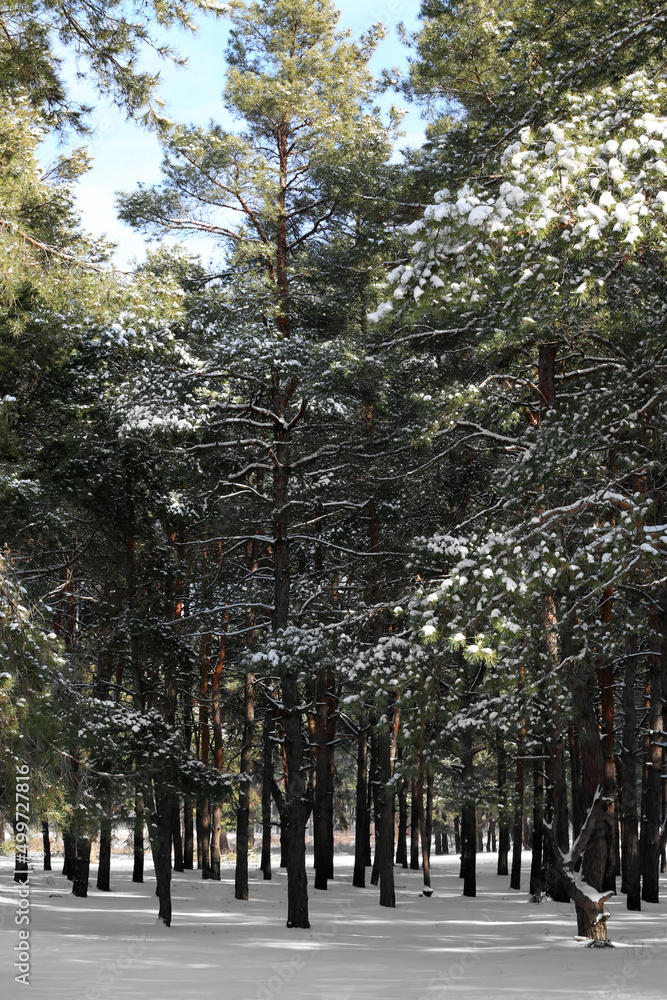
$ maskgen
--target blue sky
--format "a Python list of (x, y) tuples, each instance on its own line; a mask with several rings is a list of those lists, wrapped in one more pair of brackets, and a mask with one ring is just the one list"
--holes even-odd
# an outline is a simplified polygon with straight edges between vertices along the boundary
[[(143, 258), (145, 245), (142, 237), (116, 219), (114, 192), (132, 190), (139, 181), (152, 184), (160, 178), (160, 149), (155, 137), (129, 120), (116, 108), (98, 101), (92, 120), (95, 131), (88, 144), (96, 165), (79, 183), (78, 203), (87, 229), (96, 234), (105, 233), (118, 244), (116, 264), (124, 268), (133, 257)], [(178, 68), (167, 62), (160, 61), (161, 82), (160, 93), (170, 117), (187, 122), (206, 123), (211, 117), (232, 128), (233, 123), (222, 107), (220, 96), (225, 72), (224, 53), (226, 45), (227, 24), (226, 20), (199, 16), (200, 30), (194, 37), (182, 32), (169, 34), (170, 43), (189, 60), (186, 68)], [(418, 0), (337, 0), (341, 15), (339, 27), (350, 28), (356, 37), (375, 22), (382, 21), (388, 29), (387, 38), (381, 43), (372, 63), (372, 69), (378, 73), (383, 67), (406, 66), (406, 50), (396, 33), (396, 24), (401, 20), (409, 30), (417, 26)], [(410, 106), (403, 124), (406, 134), (401, 145), (419, 145), (423, 136), (423, 122), (416, 108)], [(72, 65), (65, 70), (73, 92), (82, 102), (94, 103), (90, 88), (75, 81), (75, 69)], [(44, 165), (52, 160), (58, 151), (54, 140), (50, 139), (41, 147)], [(397, 95), (387, 94), (380, 103), (387, 107), (392, 103), (405, 104)], [(72, 144), (82, 145), (80, 137)]]

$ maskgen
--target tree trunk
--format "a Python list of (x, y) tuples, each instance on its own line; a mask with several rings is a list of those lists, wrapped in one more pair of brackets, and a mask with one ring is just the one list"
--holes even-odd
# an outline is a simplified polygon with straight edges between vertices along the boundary
[[(601, 730), (604, 764), (602, 795), (602, 815), (605, 825), (606, 847), (606, 866), (602, 889), (616, 892), (616, 821), (615, 806), (616, 784), (614, 749), (614, 667), (600, 659), (597, 670), (597, 676), (600, 689), (601, 713)], [(601, 603), (601, 622), (611, 632), (612, 620), (612, 586), (605, 589)]]
[(265, 712), (263, 731), (263, 753), (261, 803), (262, 815), (262, 849), (260, 866), (264, 880), (271, 880), (272, 876), (271, 861), (271, 839), (272, 835), (271, 816), (271, 786), (274, 779), (273, 760), (273, 732), (275, 725), (275, 715), (273, 707), (269, 707)]
[[(510, 889), (521, 890), (521, 863), (523, 832), (524, 772), (524, 762), (519, 758), (516, 763), (515, 808), (513, 826), (512, 865), (511, 870)], [(518, 746), (518, 752), (522, 753), (523, 743), (522, 739)]]
[[(43, 871), (52, 871), (51, 860), (51, 850), (49, 828), (48, 820), (44, 819), (42, 823), (43, 853)], [(4, 817), (0, 813), (0, 826), (1, 824), (0, 834), (1, 840), (4, 841)]]
[(74, 878), (74, 871), (76, 856), (76, 839), (70, 830), (63, 830), (63, 844), (64, 858), (62, 874), (70, 881)]
[(430, 888), (430, 832), (427, 828), (426, 811), (424, 805), (424, 760), (423, 753), (420, 752), (419, 767), (419, 774), (417, 782), (417, 799), (419, 826), (419, 834), (422, 850), (422, 868), (424, 885)]
[(426, 809), (425, 839), (427, 848), (427, 853), (430, 859), (434, 822), (433, 811), (434, 787), (434, 778), (433, 769), (430, 761), (426, 770), (427, 786)]
[[(207, 768), (210, 764), (209, 692), (210, 666), (210, 636), (207, 632), (202, 638), (202, 651), (200, 669), (199, 728), (199, 738), (201, 761)], [(209, 799), (205, 798), (198, 802), (199, 819), (201, 826), (201, 838), (198, 837), (198, 852), (201, 862), (202, 879), (207, 880), (211, 878), (211, 816)]]
[(368, 838), (366, 817), (367, 809), (367, 790), (368, 722), (367, 718), (363, 712), (359, 720), (359, 730), (357, 740), (357, 769), (356, 792), (355, 858), (353, 876), (353, 887), (365, 888), (365, 873), (367, 842)]
[(299, 700), (296, 679), (288, 673), (283, 679), (285, 747), (287, 767), (286, 810), (286, 831), (288, 894), (288, 904), (287, 927), (309, 928), (305, 838), (305, 785), (303, 773), (303, 741)]
[(173, 869), (177, 872), (184, 872), (183, 847), (180, 814), (180, 802), (178, 798), (175, 798), (172, 804), (172, 817), (171, 821), (172, 825), (173, 863)]
[(411, 786), (411, 829), (410, 833), (411, 837), (410, 850), (410, 870), (419, 870), (419, 817), (420, 813), (419, 802), (419, 788), (417, 780), (413, 780)]
[(199, 809), (201, 825), (201, 840), (202, 880), (210, 880), (212, 877), (211, 864), (211, 818), (210, 804), (208, 799), (203, 799), (200, 803)]
[(535, 895), (544, 892), (546, 887), (543, 854), (543, 817), (544, 795), (544, 778), (540, 762), (534, 761), (533, 766), (533, 827), (532, 850), (530, 880), (530, 894)]
[[(367, 788), (366, 807), (363, 822), (363, 841), (365, 852), (365, 867), (372, 867), (371, 832), (371, 823), (373, 796), (373, 763), (371, 754), (370, 766), (367, 770)], [(369, 734), (373, 733), (369, 722)]]
[[(561, 851), (565, 855), (569, 848), (569, 832), (566, 777), (563, 739), (559, 733), (555, 733), (549, 749), (548, 776), (546, 791), (546, 818), (553, 830), (553, 835)], [(543, 837), (543, 848), (545, 879), (549, 896), (555, 901), (566, 902), (571, 899), (552, 846), (551, 837)]]
[(142, 793), (137, 789), (135, 792), (135, 813), (133, 831), (133, 874), (132, 881), (136, 883), (143, 883), (144, 867), (144, 832), (145, 806)]
[(221, 876), (220, 865), (222, 837), (222, 807), (219, 802), (215, 802), (211, 808), (209, 804), (210, 828), (209, 850), (210, 856), (210, 867), (208, 877), (211, 880), (219, 881)]
[(627, 910), (641, 911), (641, 874), (638, 833), (637, 766), (635, 751), (637, 736), (637, 715), (635, 701), (635, 686), (637, 642), (636, 634), (627, 636), (626, 645), (627, 655), (625, 660), (623, 698), (623, 725), (621, 747), (622, 791), (622, 875), (623, 889), (627, 894)]
[(236, 842), (235, 899), (248, 900), (248, 857), (250, 798), (250, 788), (252, 764), (254, 722), (254, 673), (247, 670), (244, 682), (244, 721), (240, 768), (239, 801), (237, 813)]
[[(575, 897), (579, 934), (595, 940), (606, 940), (607, 934), (604, 901), (613, 891), (609, 890), (602, 896), (602, 890), (607, 864), (607, 848), (606, 821), (598, 808), (594, 822), (585, 823), (583, 829), (590, 825), (590, 832), (583, 858), (581, 874), (585, 882), (600, 895), (592, 901), (587, 895), (582, 900)], [(579, 707), (579, 739), (582, 769), (582, 787), (585, 807), (589, 815), (601, 793), (604, 780), (604, 762), (601, 735), (588, 684), (581, 675), (574, 675), (574, 703)]]
[(667, 631), (667, 597), (662, 594), (649, 615), (649, 671), (650, 701), (648, 722), (649, 744), (645, 763), (646, 769), (645, 800), (642, 818), (641, 837), (642, 900), (656, 904), (659, 900), (660, 831), (661, 824), (663, 717), (663, 659), (667, 654), (665, 635)]
[(110, 891), (111, 849), (112, 843), (112, 822), (110, 816), (106, 816), (101, 819), (100, 830), (99, 853), (98, 860), (97, 889), (101, 891)]
[(454, 828), (455, 850), (456, 855), (461, 853), (460, 823), (459, 815), (455, 815), (454, 820)]
[(378, 739), (376, 726), (377, 714), (372, 712), (370, 718), (370, 743), (371, 747), (370, 762), (370, 788), (373, 805), (374, 831), (374, 852), (370, 884), (376, 887), (379, 883), (380, 872), (379, 865), (380, 859), (378, 853), (379, 819), (379, 772), (378, 749)]
[(506, 796), (507, 782), (507, 757), (503, 735), (498, 729), (496, 735), (497, 777), (499, 809), (499, 842), (498, 851), (497, 874), (505, 877), (508, 873), (508, 860), (510, 840), (510, 831), (508, 817)]
[(383, 729), (378, 736), (378, 773), (379, 785), (377, 802), (378, 808), (376, 819), (376, 854), (378, 858), (380, 881), (380, 906), (395, 908), (395, 894), (393, 868), (394, 842), (394, 822), (393, 791), (389, 784), (391, 777), (391, 733)]
[(572, 819), (573, 837), (576, 839), (580, 832), (584, 821), (584, 811), (581, 766), (581, 762), (578, 732), (575, 724), (571, 724), (568, 728), (568, 740), (570, 759), (572, 810)]
[(477, 844), (476, 825), (476, 809), (473, 794), (473, 781), (474, 777), (473, 760), (472, 733), (467, 729), (461, 734), (462, 754), (462, 792), (464, 797), (462, 810), (461, 847), (461, 875), (464, 881), (463, 896), (476, 897), (476, 848)]
[(172, 917), (171, 884), (171, 847), (172, 815), (173, 810), (171, 793), (165, 780), (159, 778), (154, 781), (154, 790), (148, 789), (144, 795), (147, 795), (149, 836), (156, 879), (159, 904), (158, 920), (170, 928)]
[(327, 860), (327, 878), (334, 879), (334, 806), (335, 784), (335, 758), (334, 753), (336, 742), (336, 699), (333, 693), (334, 679), (332, 675), (329, 679), (329, 705), (325, 727), (326, 740), (325, 753), (325, 794), (324, 807), (327, 835), (326, 842), (328, 855)]
[(194, 835), (193, 812), (193, 804), (192, 800), (186, 797), (184, 800), (184, 817), (183, 866), (184, 870), (194, 870)]
[(399, 782), (398, 791), (398, 802), (399, 816), (397, 842), (396, 857), (396, 864), (401, 866), (404, 870), (408, 868), (407, 841), (408, 806), (407, 797), (407, 780), (404, 776)]
[(91, 844), (89, 837), (76, 837), (76, 857), (74, 863), (74, 873), (72, 881), (72, 894), (81, 898), (86, 898), (87, 894), (89, 877)]
[(476, 824), (477, 838), (476, 845), (477, 853), (483, 853), (484, 848), (483, 839), (483, 811), (480, 809), (476, 809)]
[(333, 847), (333, 785), (334, 781), (333, 754), (333, 742), (335, 738), (335, 699), (332, 694), (333, 677), (319, 675), (316, 686), (316, 705), (313, 719), (315, 762), (315, 791), (313, 817), (314, 841), (315, 889), (327, 890), (327, 880), (333, 877), (332, 867)]
[(203, 834), (202, 811), (203, 800), (197, 800), (195, 807), (195, 821), (197, 852), (197, 870), (203, 871), (204, 853)]

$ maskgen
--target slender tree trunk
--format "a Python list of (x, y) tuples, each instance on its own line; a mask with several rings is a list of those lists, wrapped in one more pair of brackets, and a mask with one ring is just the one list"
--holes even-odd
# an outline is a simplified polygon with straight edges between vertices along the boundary
[(136, 883), (143, 883), (144, 869), (144, 831), (145, 809), (144, 801), (142, 793), (137, 789), (135, 792), (135, 812), (133, 830), (133, 874), (132, 881)]
[(183, 866), (184, 870), (194, 870), (194, 841), (193, 804), (192, 800), (187, 797), (184, 800), (184, 821), (183, 825), (184, 829), (183, 852)]
[[(210, 764), (209, 694), (210, 660), (210, 636), (206, 633), (202, 639), (202, 651), (200, 677), (199, 723), (201, 761), (207, 768)], [(202, 878), (207, 881), (212, 878), (211, 863), (211, 817), (209, 800), (205, 798), (198, 802), (198, 810), (201, 827), (201, 839), (198, 835), (198, 852), (201, 862)]]
[(454, 821), (454, 828), (455, 850), (456, 855), (461, 853), (460, 821), (459, 816), (455, 814)]
[(373, 862), (371, 846), (371, 825), (373, 801), (373, 783), (374, 769), (376, 762), (376, 755), (377, 746), (374, 742), (374, 735), (372, 723), (369, 716), (368, 721), (367, 757), (368, 755), (366, 811), (365, 809), (363, 840), (365, 851), (365, 867), (371, 867)]
[[(524, 761), (519, 757), (516, 764), (515, 801), (515, 809), (513, 827), (513, 843), (510, 888), (520, 891), (521, 885), (521, 863), (523, 832), (524, 775)], [(518, 744), (518, 753), (521, 754), (523, 749), (523, 739), (520, 735), (520, 740)]]
[(433, 808), (434, 792), (434, 777), (432, 764), (429, 761), (426, 771), (427, 786), (426, 809), (425, 839), (427, 848), (427, 853), (430, 859), (434, 822)]
[(90, 864), (91, 842), (89, 837), (76, 837), (76, 856), (74, 864), (74, 873), (72, 881), (72, 894), (80, 898), (87, 898)]
[(370, 884), (376, 887), (379, 883), (380, 872), (379, 865), (380, 859), (378, 855), (379, 817), (379, 773), (378, 740), (376, 727), (377, 719), (376, 713), (372, 712), (370, 718), (371, 725), (370, 732), (371, 753), (370, 768), (370, 788), (372, 796), (374, 825), (374, 852)]
[(407, 793), (408, 782), (406, 778), (402, 777), (399, 784), (398, 791), (398, 797), (399, 817), (396, 856), (396, 864), (399, 865), (404, 869), (408, 869), (407, 840), (408, 808)]
[(219, 801), (209, 805), (210, 827), (210, 838), (209, 842), (210, 862), (209, 879), (219, 881), (221, 876), (220, 864), (221, 860), (222, 832), (222, 806)]
[(180, 802), (178, 798), (175, 798), (172, 804), (172, 832), (173, 854), (173, 867), (175, 872), (184, 872), (184, 867), (183, 847), (180, 814)]
[(334, 879), (334, 807), (335, 785), (335, 758), (334, 753), (336, 742), (336, 712), (337, 702), (334, 692), (334, 678), (331, 674), (328, 685), (329, 696), (327, 717), (325, 725), (326, 742), (325, 751), (325, 793), (324, 808), (326, 825), (327, 865), (327, 878)]
[(417, 782), (417, 797), (419, 828), (419, 834), (422, 850), (422, 868), (424, 885), (430, 888), (430, 830), (427, 829), (426, 811), (424, 807), (424, 759), (423, 752), (420, 751), (419, 760), (419, 774)]
[(303, 762), (303, 740), (297, 687), (295, 677), (287, 674), (283, 679), (283, 689), (285, 741), (287, 764), (286, 816), (288, 895), (288, 906), (287, 927), (309, 928), (305, 838), (305, 786), (302, 768)]
[(242, 748), (240, 765), (241, 775), (239, 790), (239, 803), (237, 813), (235, 887), (235, 899), (248, 900), (248, 856), (250, 801), (250, 786), (252, 767), (254, 720), (254, 673), (247, 670), (244, 683), (244, 723)]
[(203, 800), (197, 800), (195, 808), (195, 820), (197, 851), (197, 869), (203, 872), (204, 862), (204, 846), (203, 833), (202, 812)]
[(581, 830), (584, 820), (583, 791), (582, 784), (581, 761), (578, 731), (574, 723), (568, 727), (568, 740), (570, 759), (573, 837), (576, 838)]
[[(548, 777), (546, 792), (546, 820), (551, 824), (556, 842), (561, 852), (567, 854), (569, 847), (569, 832), (566, 775), (563, 739), (557, 731), (549, 748)], [(549, 896), (556, 902), (567, 902), (570, 897), (564, 878), (557, 861), (550, 837), (543, 837), (543, 848), (545, 879)]]
[(365, 888), (365, 877), (366, 855), (368, 836), (367, 832), (368, 826), (366, 821), (367, 811), (367, 788), (368, 722), (366, 715), (362, 713), (359, 720), (359, 730), (357, 740), (357, 769), (356, 792), (355, 858), (353, 877), (353, 887)]
[[(226, 640), (223, 635), (219, 648), (215, 667), (212, 673), (211, 682), (211, 721), (213, 736), (213, 762), (218, 774), (222, 773), (223, 767), (223, 743), (220, 698), (220, 680), (226, 652)], [(209, 845), (210, 859), (210, 879), (220, 881), (220, 860), (222, 844), (222, 805), (217, 800), (209, 810), (211, 817), (211, 829)], [(246, 830), (246, 882), (247, 880), (247, 828)], [(239, 855), (239, 846), (237, 837), (237, 867)], [(228, 619), (225, 614), (224, 628)], [(243, 749), (241, 766), (243, 766)]]
[[(220, 703), (220, 679), (226, 651), (226, 642), (224, 635), (219, 648), (215, 667), (211, 673), (210, 696), (210, 720), (213, 737), (213, 763), (218, 773), (223, 773), (223, 745)], [(207, 850), (209, 865), (208, 879), (220, 881), (220, 861), (222, 838), (222, 807), (219, 801), (208, 803), (203, 815), (204, 822), (203, 831), (205, 838), (207, 833), (206, 820), (208, 816), (208, 827)], [(205, 748), (210, 754), (210, 744)]]
[(391, 733), (382, 729), (378, 735), (378, 776), (379, 780), (378, 799), (378, 811), (376, 819), (376, 852), (378, 859), (380, 878), (380, 906), (395, 908), (395, 894), (393, 868), (394, 842), (394, 821), (393, 792), (389, 784), (391, 777)]
[(157, 778), (154, 789), (149, 789), (143, 794), (147, 795), (149, 836), (156, 879), (159, 904), (158, 920), (170, 928), (172, 919), (171, 878), (172, 800), (171, 792), (165, 779)]
[[(52, 871), (51, 860), (51, 850), (49, 828), (48, 820), (44, 819), (42, 823), (43, 853), (43, 871)], [(4, 816), (0, 813), (0, 830), (1, 840), (4, 841)]]
[(627, 894), (627, 910), (641, 911), (641, 874), (638, 831), (639, 825), (637, 793), (637, 763), (635, 753), (637, 734), (637, 716), (635, 700), (635, 688), (637, 641), (636, 634), (627, 637), (623, 695), (623, 723), (621, 756), (622, 778), (622, 810), (623, 830), (622, 845), (623, 879), (624, 887)]
[(476, 809), (476, 822), (477, 840), (476, 844), (477, 848), (477, 853), (483, 853), (484, 848), (483, 839), (483, 811), (480, 809)]
[(411, 821), (410, 834), (411, 838), (410, 847), (410, 870), (419, 870), (419, 817), (420, 813), (419, 802), (419, 786), (417, 781), (413, 780), (411, 786)]
[(110, 816), (104, 816), (101, 821), (100, 828), (99, 854), (98, 859), (97, 889), (101, 891), (110, 891), (111, 849), (112, 843), (112, 822)]
[(333, 741), (335, 737), (335, 720), (331, 726), (335, 708), (335, 700), (332, 696), (333, 677), (319, 675), (316, 686), (316, 704), (313, 722), (315, 749), (315, 789), (313, 817), (315, 878), (314, 888), (326, 891), (328, 879), (332, 877), (333, 833)]
[[(303, 774), (303, 744), (299, 690), (296, 677), (288, 671), (282, 678), (283, 719), (285, 735), (285, 754), (287, 769), (285, 807), (288, 890), (287, 927), (309, 928), (305, 840), (305, 786)], [(290, 429), (306, 410), (303, 402), (299, 414), (287, 425), (285, 418), (287, 405), (299, 382), (297, 375), (291, 375), (283, 385), (275, 371), (272, 375), (272, 409), (279, 422), (275, 424), (273, 489), (274, 499), (273, 535), (274, 605), (272, 620), (273, 633), (277, 635), (287, 627), (289, 620), (290, 588), (290, 555), (288, 530)], [(278, 284), (283, 304), (278, 320), (278, 331), (285, 337), (289, 337), (288, 298), (287, 278), (281, 285), (281, 256), (286, 223), (283, 215), (278, 222)], [(284, 196), (287, 180), (287, 151), (286, 140), (281, 132), (280, 142), (282, 207), (278, 210), (284, 213)]]
[(275, 725), (275, 715), (273, 707), (269, 707), (266, 711), (264, 718), (263, 735), (263, 761), (261, 798), (262, 818), (262, 849), (260, 866), (264, 880), (271, 880), (272, 876), (271, 861), (271, 839), (272, 835), (271, 816), (271, 786), (274, 779), (273, 758), (273, 733)]
[[(600, 794), (604, 780), (604, 757), (600, 730), (588, 685), (582, 677), (578, 675), (575, 679), (574, 700), (579, 709), (579, 735), (582, 769), (582, 785), (584, 797), (584, 807), (588, 813), (593, 806), (596, 795)], [(589, 886), (601, 894), (607, 866), (607, 823), (601, 814), (592, 827), (592, 832), (583, 856), (581, 874)], [(597, 940), (606, 940), (607, 934), (604, 910), (586, 899), (579, 901), (575, 900), (577, 910), (578, 930), (581, 935)]]
[(508, 875), (508, 861), (510, 838), (506, 796), (507, 782), (507, 757), (503, 734), (497, 729), (496, 734), (497, 776), (499, 808), (500, 812), (499, 821), (499, 840), (497, 870), (497, 875), (504, 876)]
[[(601, 660), (597, 669), (597, 676), (600, 689), (601, 707), (601, 731), (604, 761), (604, 769), (602, 795), (602, 814), (605, 825), (606, 841), (606, 866), (602, 889), (616, 892), (616, 822), (615, 807), (616, 781), (614, 751), (614, 673), (613, 666)], [(605, 589), (601, 603), (601, 622), (611, 631), (613, 595), (612, 587)]]
[(443, 855), (441, 824), (440, 820), (436, 820), (434, 826), (434, 849), (436, 857)]
[(76, 838), (70, 830), (62, 830), (64, 858), (62, 874), (70, 881), (74, 878), (74, 868), (76, 856)]
[(212, 879), (211, 862), (211, 819), (210, 804), (208, 799), (202, 799), (200, 804), (201, 834), (202, 879), (208, 880)]
[(477, 844), (476, 827), (476, 808), (473, 795), (474, 763), (471, 731), (467, 729), (461, 734), (462, 754), (462, 790), (464, 798), (462, 807), (461, 852), (461, 874), (464, 881), (463, 896), (476, 897), (476, 848)]
[(531, 895), (542, 893), (546, 887), (543, 854), (543, 836), (544, 778), (540, 762), (534, 761), (533, 766), (533, 827), (532, 850), (530, 880), (530, 891)]
[(658, 903), (659, 897), (660, 830), (661, 825), (663, 716), (663, 659), (667, 654), (665, 635), (667, 631), (667, 597), (661, 594), (649, 616), (649, 671), (650, 701), (648, 722), (649, 744), (646, 760), (646, 787), (641, 829), (642, 899), (647, 902)]

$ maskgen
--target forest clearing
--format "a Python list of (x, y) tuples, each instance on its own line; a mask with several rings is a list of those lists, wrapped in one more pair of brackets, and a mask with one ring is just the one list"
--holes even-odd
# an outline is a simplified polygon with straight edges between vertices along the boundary
[[(651, 908), (636, 921), (619, 900), (611, 901), (610, 933), (616, 946), (614, 952), (592, 953), (573, 938), (571, 905), (546, 900), (532, 905), (526, 892), (512, 894), (495, 872), (497, 854), (481, 855), (478, 899), (471, 900), (461, 896), (456, 856), (434, 858), (432, 898), (423, 897), (420, 873), (404, 871), (397, 876), (397, 912), (389, 915), (378, 907), (375, 891), (352, 888), (353, 855), (336, 855), (337, 876), (326, 895), (315, 893), (311, 906), (312, 928), (293, 937), (279, 918), (285, 906), (285, 873), (268, 883), (252, 877), (251, 904), (234, 901), (234, 866), (223, 865), (220, 882), (205, 883), (192, 872), (174, 875), (174, 924), (169, 935), (155, 923), (152, 880), (140, 887), (131, 882), (131, 861), (118, 858), (113, 863), (114, 892), (110, 895), (92, 892), (87, 902), (73, 897), (63, 876), (36, 875), (33, 888), (35, 957), (30, 995), (37, 1000), (99, 1000), (121, 996), (126, 1000), (171, 999), (219, 994), (239, 1000), (303, 1000), (316, 996), (322, 1000), (379, 1000), (393, 996), (408, 1000), (436, 1000), (452, 996), (465, 1000), (493, 997), (499, 1000), (569, 1000), (582, 992), (593, 1000), (664, 1000), (665, 903)], [(11, 896), (9, 866), (0, 867), (0, 914), (9, 911)], [(11, 1000), (24, 994), (17, 988), (2, 995)], [(3, 964), (9, 949), (3, 936)]]

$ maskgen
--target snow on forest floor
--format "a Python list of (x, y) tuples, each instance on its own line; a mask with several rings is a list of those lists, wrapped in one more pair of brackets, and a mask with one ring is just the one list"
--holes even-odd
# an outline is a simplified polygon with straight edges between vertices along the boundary
[[(432, 858), (434, 896), (421, 897), (421, 873), (395, 869), (397, 909), (379, 908), (377, 888), (355, 889), (351, 884), (353, 858), (336, 855), (336, 878), (326, 893), (309, 888), (311, 930), (287, 930), (285, 872), (274, 870), (274, 880), (265, 883), (253, 865), (249, 902), (234, 901), (234, 866), (224, 866), (221, 883), (203, 882), (197, 871), (173, 875), (174, 922), (171, 930), (156, 925), (157, 904), (152, 876), (142, 885), (132, 884), (130, 857), (113, 858), (111, 894), (91, 888), (87, 899), (74, 898), (55, 858), (55, 872), (44, 873), (37, 862), (30, 880), (31, 987), (14, 983), (14, 947), (19, 941), (14, 919), (19, 893), (12, 880), (13, 858), (0, 858), (0, 996), (5, 1000), (26, 996), (38, 1000), (290, 1000), (542, 1000), (628, 1000), (665, 1000), (667, 993), (667, 903), (645, 904), (643, 913), (627, 913), (624, 896), (610, 902), (609, 934), (615, 949), (590, 949), (577, 940), (573, 906), (551, 902), (530, 903), (527, 891), (510, 892), (508, 878), (495, 875), (496, 854), (478, 855), (478, 898), (463, 898), (456, 855)], [(527, 889), (529, 868), (525, 867), (522, 884)], [(91, 885), (97, 873), (92, 865)]]

